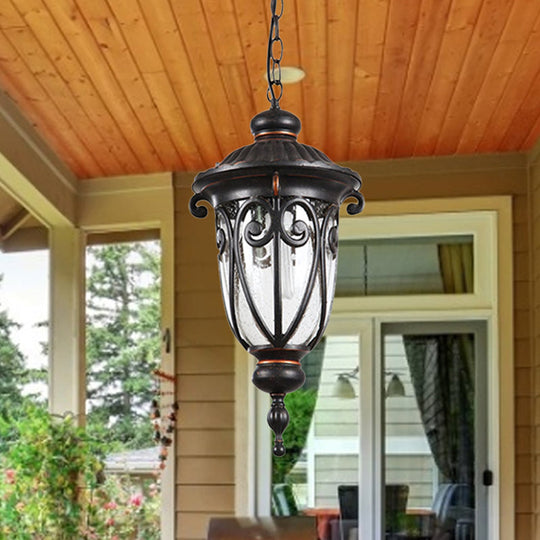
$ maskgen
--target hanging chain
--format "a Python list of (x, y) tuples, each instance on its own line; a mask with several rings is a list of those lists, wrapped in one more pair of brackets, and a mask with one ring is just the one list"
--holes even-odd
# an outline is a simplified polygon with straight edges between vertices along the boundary
[(283, 14), (284, 0), (280, 0), (281, 8), (278, 14), (277, 5), (279, 0), (271, 0), (271, 8), (272, 16), (270, 28), (267, 57), (267, 76), (268, 82), (267, 99), (271, 104), (271, 108), (279, 108), (279, 102), (282, 96), (283, 90), (281, 79), (281, 61), (283, 57), (283, 43), (279, 33), (279, 21)]

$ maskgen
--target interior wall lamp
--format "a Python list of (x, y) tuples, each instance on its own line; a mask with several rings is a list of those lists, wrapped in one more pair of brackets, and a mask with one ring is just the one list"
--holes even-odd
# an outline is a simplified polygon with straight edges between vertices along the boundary
[(365, 204), (360, 193), (361, 179), (357, 173), (334, 163), (318, 149), (296, 142), (302, 125), (296, 116), (279, 108), (282, 95), (281, 66), (283, 44), (279, 31), (279, 22), (283, 12), (283, 1), (270, 0), (271, 19), (267, 53), (267, 69), (269, 109), (256, 115), (250, 122), (255, 142), (232, 152), (214, 167), (198, 174), (194, 181), (190, 210), (195, 217), (204, 218), (208, 210), (198, 203), (208, 201), (215, 210), (220, 281), (227, 317), (235, 337), (258, 361), (253, 376), (253, 384), (273, 397), (267, 420), (275, 435), (273, 451), (276, 456), (285, 455), (282, 435), (290, 421), (283, 401), (286, 394), (300, 388), (306, 379), (300, 361), (320, 340), (327, 324), (334, 295), (337, 263), (339, 206), (348, 198), (355, 198), (347, 207), (348, 214), (358, 214)]
[[(350, 379), (358, 379), (359, 367), (357, 367), (353, 370), (349, 372), (338, 373), (333, 390), (333, 396), (344, 399), (352, 399), (356, 398), (356, 393), (353, 385)], [(385, 398), (404, 397), (406, 396), (404, 385), (397, 372), (389, 372), (385, 371), (383, 375), (390, 377), (390, 380), (385, 390)]]

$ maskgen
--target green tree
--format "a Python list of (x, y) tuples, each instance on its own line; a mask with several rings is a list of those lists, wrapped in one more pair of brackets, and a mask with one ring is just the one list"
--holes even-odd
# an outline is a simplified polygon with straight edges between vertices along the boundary
[(88, 427), (95, 437), (103, 437), (123, 448), (138, 448), (148, 446), (152, 440), (152, 431), (149, 419), (150, 404), (153, 397), (152, 371), (159, 365), (160, 349), (160, 259), (158, 245), (150, 242), (98, 246), (89, 248), (87, 271), (87, 371)]
[(287, 452), (284, 457), (279, 457), (273, 456), (272, 471), (272, 480), (274, 484), (285, 483), (289, 482), (287, 476), (295, 465), (305, 447), (308, 434), (317, 398), (317, 391), (314, 389), (300, 389), (285, 396), (285, 404), (290, 416), (290, 422), (283, 436)]
[[(0, 309), (0, 414), (5, 416), (7, 412), (20, 410), (21, 406), (27, 399), (23, 394), (23, 388), (25, 384), (33, 381), (30, 371), (26, 369), (24, 357), (18, 346), (14, 343), (12, 333), (19, 325), (15, 321), (11, 319), (7, 311)], [(0, 284), (2, 279), (0, 275)]]

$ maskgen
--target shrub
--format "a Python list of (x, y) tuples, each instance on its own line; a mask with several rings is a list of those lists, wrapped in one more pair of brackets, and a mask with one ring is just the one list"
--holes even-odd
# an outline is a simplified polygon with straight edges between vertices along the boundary
[(21, 540), (72, 540), (77, 539), (108, 540), (154, 539), (159, 537), (159, 499), (156, 486), (151, 495), (145, 496), (136, 492), (128, 479), (114, 478), (104, 478), (102, 459), (106, 450), (104, 444), (88, 437), (84, 429), (76, 426), (72, 416), (53, 417), (40, 407), (29, 407), (22, 419), (11, 424), (3, 423), (0, 427), (0, 438), (8, 434), (11, 440), (8, 449), (0, 458), (0, 537)]

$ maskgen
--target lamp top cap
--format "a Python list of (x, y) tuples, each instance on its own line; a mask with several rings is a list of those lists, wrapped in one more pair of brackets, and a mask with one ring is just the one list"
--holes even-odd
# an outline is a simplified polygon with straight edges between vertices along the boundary
[(250, 126), (252, 133), (256, 139), (261, 136), (284, 135), (288, 135), (296, 138), (301, 129), (301, 122), (297, 116), (287, 111), (277, 108), (272, 108), (258, 114), (252, 118)]

